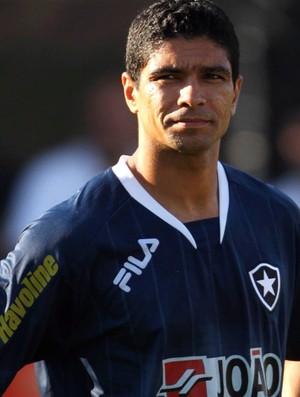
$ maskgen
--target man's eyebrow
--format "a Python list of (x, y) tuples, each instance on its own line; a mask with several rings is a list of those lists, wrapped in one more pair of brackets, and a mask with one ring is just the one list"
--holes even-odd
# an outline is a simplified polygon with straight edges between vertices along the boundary
[(222, 66), (204, 66), (200, 68), (201, 72), (206, 73), (219, 73), (229, 76), (227, 77), (231, 77), (232, 73), (230, 69), (231, 68), (229, 68)]
[(158, 68), (155, 69), (150, 72), (150, 75), (154, 76), (159, 75), (173, 73), (179, 73), (183, 71), (183, 69), (177, 67), (167, 66), (166, 67), (162, 67)]
[[(230, 69), (230, 68), (223, 66), (218, 65), (214, 66), (201, 66), (197, 69), (202, 73), (220, 73), (226, 75), (226, 76), (231, 77), (232, 73)], [(186, 70), (183, 68), (170, 66), (166, 66), (164, 67), (160, 67), (155, 69), (150, 72), (150, 75), (155, 77), (155, 76), (159, 75), (177, 73), (182, 73)]]

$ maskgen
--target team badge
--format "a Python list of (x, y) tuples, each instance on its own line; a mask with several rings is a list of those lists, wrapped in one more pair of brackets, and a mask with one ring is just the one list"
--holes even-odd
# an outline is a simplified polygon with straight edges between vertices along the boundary
[(277, 302), (280, 294), (281, 282), (279, 269), (266, 263), (260, 263), (256, 268), (249, 272), (250, 278), (253, 286), (259, 298), (266, 308), (271, 311), (275, 308)]

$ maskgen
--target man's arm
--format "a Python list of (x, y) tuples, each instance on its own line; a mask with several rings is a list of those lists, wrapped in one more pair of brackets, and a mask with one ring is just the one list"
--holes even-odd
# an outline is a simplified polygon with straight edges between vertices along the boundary
[(283, 384), (282, 393), (282, 397), (300, 397), (300, 361), (292, 361), (286, 360), (285, 363), (284, 373)]

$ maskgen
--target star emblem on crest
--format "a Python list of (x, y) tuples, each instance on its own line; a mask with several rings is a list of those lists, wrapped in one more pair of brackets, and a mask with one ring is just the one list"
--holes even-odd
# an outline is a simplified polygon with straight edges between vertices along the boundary
[(262, 303), (271, 311), (275, 308), (277, 302), (280, 294), (281, 281), (280, 280), (280, 272), (278, 268), (271, 265), (267, 263), (261, 263), (249, 272), (250, 278), (255, 291)]
[(257, 283), (263, 286), (264, 291), (263, 294), (264, 298), (267, 294), (268, 293), (270, 293), (275, 296), (273, 285), (276, 280), (276, 278), (269, 278), (268, 275), (265, 270), (263, 271), (264, 277), (262, 280), (257, 280)]

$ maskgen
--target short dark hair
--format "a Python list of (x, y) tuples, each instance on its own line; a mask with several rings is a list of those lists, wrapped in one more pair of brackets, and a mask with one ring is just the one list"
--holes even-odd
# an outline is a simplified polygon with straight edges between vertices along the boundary
[(206, 36), (218, 44), (226, 50), (231, 65), (233, 82), (235, 82), (239, 74), (239, 42), (232, 23), (222, 9), (217, 6), (210, 0), (160, 0), (141, 11), (133, 21), (130, 27), (127, 40), (126, 53), (126, 68), (128, 73), (135, 82), (139, 81), (140, 74), (143, 68), (147, 65), (152, 53), (162, 45), (164, 41), (171, 39), (180, 38), (191, 39), (197, 37)]

